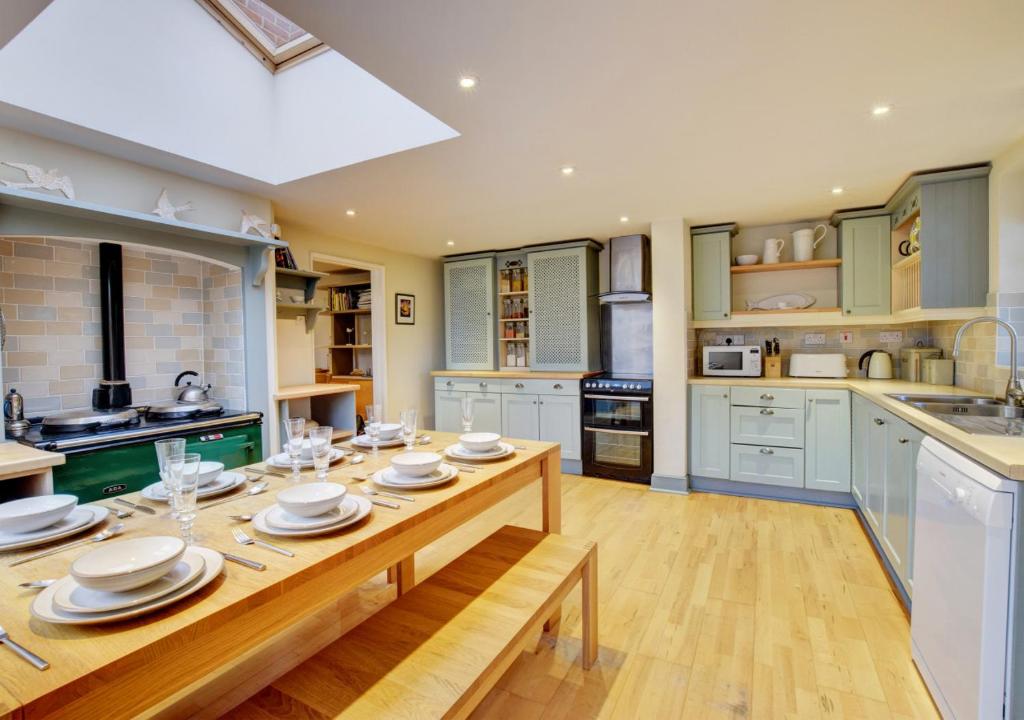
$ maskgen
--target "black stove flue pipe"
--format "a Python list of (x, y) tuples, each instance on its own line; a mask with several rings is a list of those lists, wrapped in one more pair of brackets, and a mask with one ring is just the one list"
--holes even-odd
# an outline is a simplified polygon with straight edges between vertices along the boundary
[(131, 389), (126, 380), (124, 329), (123, 273), (122, 246), (112, 243), (99, 243), (99, 275), (101, 311), (103, 377), (98, 388), (93, 389), (93, 406), (97, 409), (123, 408), (131, 405)]

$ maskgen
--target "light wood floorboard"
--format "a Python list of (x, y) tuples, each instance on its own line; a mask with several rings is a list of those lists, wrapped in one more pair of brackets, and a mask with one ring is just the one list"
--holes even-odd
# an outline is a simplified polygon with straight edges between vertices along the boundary
[[(557, 637), (540, 636), (535, 650), (522, 654), (474, 714), (474, 720), (585, 720), (601, 718), (820, 718), (824, 720), (939, 717), (910, 658), (908, 624), (852, 511), (706, 494), (675, 497), (626, 483), (565, 475), (563, 482), (563, 532), (598, 542), (600, 642), (599, 662), (589, 673), (581, 670), (580, 592), (576, 589), (565, 606)], [(419, 580), (508, 522), (539, 529), (540, 496), (535, 488), (529, 488), (416, 555)]]

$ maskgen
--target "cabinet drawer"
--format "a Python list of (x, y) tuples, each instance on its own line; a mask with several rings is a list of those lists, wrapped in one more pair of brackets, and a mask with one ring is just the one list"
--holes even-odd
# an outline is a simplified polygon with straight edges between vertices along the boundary
[(805, 391), (801, 389), (783, 388), (738, 386), (733, 386), (731, 390), (731, 401), (734, 406), (772, 407), (802, 409), (805, 398)]
[(510, 378), (501, 380), (501, 392), (505, 394), (559, 395), (572, 395), (579, 396), (579, 380), (551, 380)]
[(737, 445), (732, 444), (730, 463), (731, 470), (730, 479), (736, 481), (802, 488), (804, 484), (804, 454), (802, 450), (782, 447)]
[(479, 392), (500, 392), (502, 380), (498, 379), (484, 378), (460, 377), (434, 377), (434, 389), (440, 391)]
[(803, 409), (742, 407), (732, 406), (731, 411), (731, 442), (736, 443), (800, 448), (804, 446), (805, 421)]

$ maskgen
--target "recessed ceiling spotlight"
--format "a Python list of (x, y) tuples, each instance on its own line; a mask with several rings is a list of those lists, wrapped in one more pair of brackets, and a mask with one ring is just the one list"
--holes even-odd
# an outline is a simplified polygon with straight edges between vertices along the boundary
[(356, 214), (357, 214), (355, 209), (348, 209), (345, 211), (347, 216), (352, 217), (356, 216)]
[(462, 75), (459, 79), (459, 86), (463, 89), (467, 90), (472, 89), (476, 87), (478, 83), (478, 79), (474, 76), (470, 75)]
[(893, 107), (891, 104), (881, 104), (875, 105), (872, 109), (872, 115), (877, 117), (884, 116), (888, 114), (892, 111)]
[(844, 192), (844, 188), (840, 186), (836, 186), (831, 189), (831, 193), (834, 195), (839, 195), (843, 193)]
[(561, 167), (560, 172), (565, 176), (571, 176), (575, 171), (575, 167), (570, 165), (566, 165)]
[(629, 217), (624, 215), (620, 216), (619, 220), (621, 223), (625, 223), (629, 222)]
[(446, 244), (447, 246), (451, 247), (455, 245), (455, 242), (451, 240), (448, 240)]

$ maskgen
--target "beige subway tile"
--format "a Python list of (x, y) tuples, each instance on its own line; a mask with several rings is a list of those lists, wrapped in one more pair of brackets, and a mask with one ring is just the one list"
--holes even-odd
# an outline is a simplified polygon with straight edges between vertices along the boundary
[(185, 287), (196, 288), (200, 286), (199, 282), (199, 278), (191, 275), (175, 274), (172, 279), (173, 285), (180, 287)]
[(46, 267), (46, 261), (40, 259), (12, 256), (2, 258), (3, 269), (14, 274), (25, 274), (38, 276), (44, 275)]
[(40, 321), (7, 320), (7, 331), (9, 335), (46, 335), (46, 327), (44, 322)]
[(48, 335), (80, 335), (82, 332), (82, 322), (59, 322), (50, 322), (46, 323), (46, 331)]
[(54, 248), (39, 244), (30, 243), (22, 241), (14, 242), (13, 253), (13, 257), (33, 258), (43, 260), (52, 260), (54, 256)]
[(159, 298), (177, 299), (179, 296), (178, 288), (173, 286), (152, 286), (152, 296)]
[(0, 238), (0, 256), (9, 256), (13, 255), (13, 243), (10, 239), (4, 238)]
[(125, 253), (123, 257), (123, 266), (126, 272), (130, 270), (133, 271), (141, 271), (143, 272), (151, 270), (151, 261), (147, 258), (128, 253)]
[(45, 293), (41, 290), (31, 290), (11, 288), (7, 288), (3, 290), (3, 297), (4, 303), (32, 305), (45, 305)]
[(167, 298), (154, 298), (145, 298), (145, 309), (150, 311), (165, 310), (170, 310), (173, 301)]
[(47, 381), (59, 379), (59, 367), (50, 363), (43, 365), (22, 367), (20, 373), (20, 381)]
[(88, 321), (93, 319), (93, 308), (65, 306), (58, 308), (57, 316), (58, 320), (65, 321)]
[(44, 365), (47, 363), (47, 353), (43, 352), (27, 352), (20, 351), (16, 352), (11, 352), (7, 353), (7, 363), (11, 366), (16, 367), (20, 367)]

